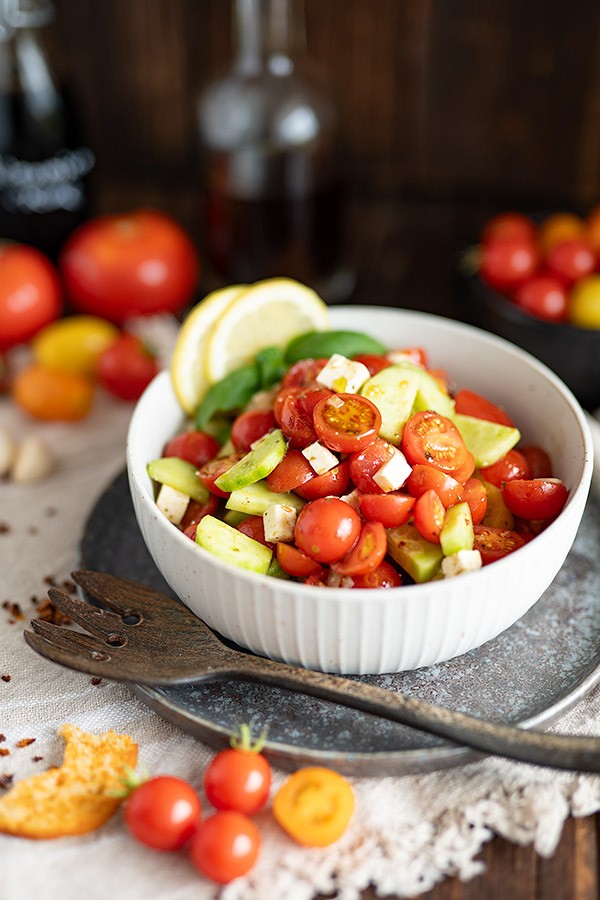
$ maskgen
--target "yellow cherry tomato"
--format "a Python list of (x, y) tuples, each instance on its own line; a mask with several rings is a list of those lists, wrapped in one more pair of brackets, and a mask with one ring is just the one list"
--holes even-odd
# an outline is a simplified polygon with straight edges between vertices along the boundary
[(38, 419), (49, 421), (74, 421), (84, 418), (90, 410), (93, 400), (93, 384), (89, 379), (76, 373), (63, 372), (42, 367), (38, 365), (33, 365), (18, 373), (13, 380), (11, 390), (14, 401), (28, 414)]
[(545, 219), (540, 226), (538, 234), (539, 245), (542, 256), (546, 256), (551, 249), (559, 243), (569, 240), (582, 238), (586, 238), (586, 228), (585, 224), (581, 218), (571, 213), (564, 212), (552, 215)]
[(568, 319), (570, 324), (583, 328), (600, 329), (600, 275), (591, 275), (576, 283), (569, 296), (569, 310)]
[(274, 816), (279, 825), (297, 842), (306, 846), (317, 847), (327, 846), (339, 839), (346, 829), (353, 814), (355, 802), (352, 788), (348, 781), (335, 771), (320, 767), (305, 767), (294, 772), (281, 787), (274, 797), (272, 806)]
[(77, 315), (58, 320), (40, 330), (32, 341), (32, 348), (36, 362), (44, 368), (94, 377), (97, 367), (99, 357), (106, 348), (115, 343), (120, 333), (115, 325), (99, 317), (84, 315)]

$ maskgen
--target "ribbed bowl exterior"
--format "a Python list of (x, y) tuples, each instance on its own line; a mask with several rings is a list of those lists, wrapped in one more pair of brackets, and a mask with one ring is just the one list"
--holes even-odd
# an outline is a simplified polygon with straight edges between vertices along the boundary
[[(544, 368), (510, 345), (469, 328), (421, 314), (385, 310), (378, 330), (373, 324), (378, 310), (366, 310), (362, 320), (352, 308), (344, 324), (381, 337), (382, 328), (390, 347), (413, 344), (416, 327), (423, 346), (428, 347), (428, 327), (447, 329), (456, 351), (457, 335), (471, 347), (483, 342), (481, 350), (489, 364), (495, 353), (518, 381), (520, 392), (514, 403), (523, 418), (530, 403), (533, 437), (559, 459), (558, 471), (572, 490), (567, 506), (555, 522), (519, 551), (477, 572), (432, 583), (387, 590), (355, 590), (312, 587), (237, 570), (197, 546), (172, 526), (157, 510), (145, 467), (181, 425), (181, 417), (166, 373), (156, 378), (137, 405), (131, 424), (128, 443), (128, 472), (136, 516), (147, 546), (159, 570), (183, 602), (216, 631), (256, 653), (314, 669), (343, 674), (372, 674), (414, 669), (448, 659), (478, 647), (512, 625), (542, 596), (562, 565), (574, 539), (585, 506), (592, 470), (591, 441), (584, 417), (568, 390)], [(533, 366), (534, 376), (529, 385), (523, 383), (523, 374)], [(546, 399), (546, 415), (539, 416), (540, 401)], [(393, 326), (402, 333), (402, 339), (393, 339)], [(497, 397), (492, 384), (486, 393)], [(473, 377), (467, 384), (477, 390)], [(509, 398), (504, 404), (512, 411)]]

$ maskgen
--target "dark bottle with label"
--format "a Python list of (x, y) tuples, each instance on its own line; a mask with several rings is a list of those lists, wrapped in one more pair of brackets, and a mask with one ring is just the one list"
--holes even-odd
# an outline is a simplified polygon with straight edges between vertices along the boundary
[(304, 12), (302, 0), (234, 0), (238, 52), (228, 73), (208, 86), (200, 97), (198, 109), (202, 170), (205, 251), (222, 282), (247, 282), (274, 276), (291, 276), (316, 288), (329, 303), (346, 300), (355, 283), (345, 257), (344, 182), (338, 144), (336, 109), (322, 79), (309, 64), (304, 52)]
[(54, 16), (53, 6), (45, 0), (0, 0), (0, 237), (32, 244), (54, 257), (68, 235), (85, 218), (87, 194), (86, 178), (94, 166), (94, 154), (82, 141), (74, 112), (66, 90), (58, 85), (51, 66), (45, 33)]

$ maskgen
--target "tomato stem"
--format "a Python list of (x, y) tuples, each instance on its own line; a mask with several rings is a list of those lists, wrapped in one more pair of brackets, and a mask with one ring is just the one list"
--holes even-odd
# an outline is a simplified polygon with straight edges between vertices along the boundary
[(123, 767), (123, 773), (120, 778), (123, 787), (114, 790), (109, 792), (109, 796), (125, 799), (131, 795), (134, 791), (149, 779), (149, 773), (145, 766), (141, 766), (138, 772), (126, 763)]
[(254, 753), (260, 753), (265, 745), (268, 732), (268, 726), (263, 727), (257, 739), (253, 743), (252, 736), (251, 727), (245, 723), (240, 725), (238, 730), (232, 734), (230, 741), (230, 745), (233, 749), (245, 752)]

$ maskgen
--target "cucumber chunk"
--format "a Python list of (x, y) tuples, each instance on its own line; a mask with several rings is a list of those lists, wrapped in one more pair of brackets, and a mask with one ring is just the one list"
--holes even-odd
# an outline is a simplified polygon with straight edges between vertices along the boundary
[(444, 556), (441, 546), (428, 541), (422, 537), (414, 525), (408, 523), (401, 526), (387, 529), (388, 552), (393, 559), (418, 583), (429, 581), (435, 578), (440, 570), (441, 562)]
[(429, 373), (422, 369), (419, 386), (415, 400), (413, 412), (418, 412), (428, 410), (432, 410), (448, 418), (453, 418), (455, 414), (455, 404), (453, 399), (442, 388), (436, 379)]
[(440, 545), (445, 556), (449, 556), (461, 550), (472, 550), (474, 545), (474, 532), (471, 511), (467, 502), (461, 502), (449, 508), (446, 512), (444, 523), (440, 536)]
[(196, 475), (196, 467), (191, 463), (176, 457), (164, 457), (151, 461), (147, 466), (147, 471), (150, 478), (160, 484), (164, 484), (202, 503), (208, 499), (209, 492)]
[(481, 523), (487, 526), (511, 530), (514, 528), (514, 518), (512, 513), (506, 505), (503, 498), (501, 489), (495, 485), (478, 476), (486, 488), (487, 496), (487, 506), (486, 513)]
[(462, 436), (468, 450), (473, 454), (477, 468), (490, 466), (508, 453), (518, 442), (521, 436), (518, 429), (475, 417), (459, 414), (454, 415), (454, 421)]
[(267, 508), (275, 504), (282, 504), (291, 506), (296, 509), (301, 509), (305, 502), (299, 496), (292, 493), (279, 493), (271, 491), (265, 481), (259, 481), (236, 490), (232, 491), (226, 503), (226, 509), (245, 513), (246, 516), (253, 515), (263, 515)]
[(411, 413), (421, 381), (422, 370), (418, 367), (409, 363), (393, 365), (385, 368), (367, 380), (360, 390), (361, 395), (373, 402), (380, 412), (382, 419), (382, 424), (379, 432), (380, 436), (396, 446), (400, 445), (404, 426)]
[(200, 520), (197, 527), (195, 541), (202, 547), (221, 559), (238, 567), (266, 575), (272, 562), (272, 551), (261, 543), (251, 538), (217, 518), (207, 515)]
[(215, 485), (222, 490), (228, 492), (237, 490), (264, 479), (283, 459), (287, 450), (287, 444), (280, 429), (275, 429), (264, 436), (256, 444), (244, 457), (216, 479)]

